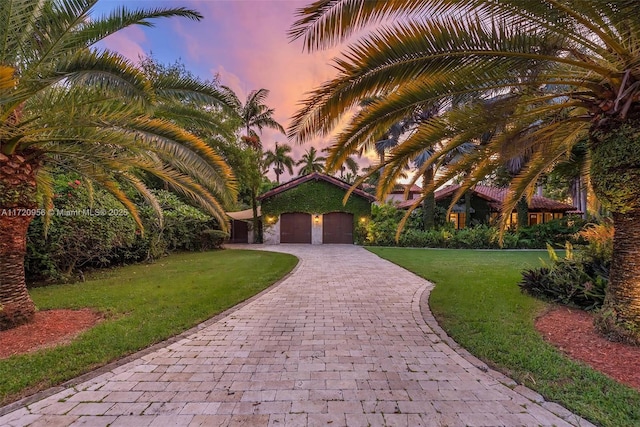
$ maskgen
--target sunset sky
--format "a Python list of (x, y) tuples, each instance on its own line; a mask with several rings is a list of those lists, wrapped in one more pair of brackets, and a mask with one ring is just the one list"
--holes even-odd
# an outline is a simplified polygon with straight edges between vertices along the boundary
[[(311, 2), (299, 0), (188, 0), (142, 1), (100, 0), (95, 12), (101, 14), (123, 5), (129, 8), (186, 7), (199, 11), (205, 18), (199, 22), (176, 18), (156, 20), (154, 28), (138, 27), (127, 29), (110, 37), (104, 42), (104, 46), (120, 53), (133, 60), (150, 52), (162, 63), (172, 63), (179, 59), (192, 72), (202, 78), (209, 79), (218, 74), (222, 84), (231, 87), (243, 102), (251, 90), (265, 88), (271, 91), (266, 103), (275, 110), (275, 119), (287, 128), (299, 102), (305, 98), (305, 94), (334, 76), (335, 72), (331, 65), (331, 59), (339, 54), (339, 47), (311, 54), (303, 52), (301, 40), (290, 42), (286, 33), (296, 19), (295, 10)], [(272, 149), (276, 141), (282, 143), (287, 142), (286, 136), (266, 129), (261, 136), (265, 150)], [(294, 159), (298, 159), (311, 144), (319, 149), (329, 145), (329, 138), (315, 140), (305, 145), (292, 145)], [(363, 158), (361, 164), (368, 164)]]

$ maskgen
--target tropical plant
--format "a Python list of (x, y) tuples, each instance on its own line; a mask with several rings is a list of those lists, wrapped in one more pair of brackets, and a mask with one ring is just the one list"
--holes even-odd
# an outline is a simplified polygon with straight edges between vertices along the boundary
[[(354, 182), (357, 176), (359, 169), (359, 165), (357, 161), (353, 156), (348, 156), (344, 161), (338, 168), (339, 172), (339, 178), (344, 181), (350, 182)], [(331, 147), (325, 147), (320, 151), (326, 155), (330, 155)], [(357, 156), (360, 157), (360, 154)]]
[(623, 335), (640, 327), (640, 188), (636, 184), (640, 178), (640, 20), (640, 2), (633, 0), (583, 0), (505, 1), (443, 0), (376, 2), (344, 0), (323, 0), (299, 10), (300, 17), (289, 33), (294, 38), (303, 37), (306, 49), (317, 51), (373, 24), (384, 22), (384, 26), (359, 38), (337, 62), (338, 76), (311, 93), (295, 117), (290, 131), (300, 143), (312, 135), (329, 133), (341, 116), (362, 99), (382, 93), (392, 93), (372, 105), (339, 135), (328, 164), (334, 164), (375, 138), (416, 107), (462, 93), (476, 99), (502, 96), (488, 106), (480, 102), (462, 103), (420, 125), (412, 137), (402, 143), (386, 163), (378, 193), (388, 192), (402, 166), (421, 151), (446, 140), (444, 148), (421, 168), (425, 169), (461, 143), (491, 132), (484, 149), (469, 155), (426, 189), (429, 193), (461, 170), (474, 166), (461, 185), (457, 197), (508, 160), (527, 154), (526, 163), (510, 185), (509, 196), (503, 205), (502, 226), (506, 226), (508, 215), (523, 196), (532, 196), (540, 176), (569, 154), (573, 146), (588, 136), (591, 184), (598, 199), (612, 212), (615, 228), (613, 267), (605, 305), (610, 327)]
[(286, 168), (290, 175), (293, 175), (293, 171), (294, 161), (290, 154), (292, 150), (291, 146), (286, 144), (280, 145), (276, 142), (274, 151), (268, 150), (265, 154), (265, 167), (273, 166), (274, 173), (276, 174), (276, 182), (280, 185), (280, 175), (283, 174)]
[(200, 205), (226, 229), (226, 220), (222, 203), (233, 200), (235, 185), (231, 171), (224, 161), (201, 140), (178, 125), (173, 119), (183, 115), (189, 104), (177, 100), (209, 104), (228, 104), (227, 98), (216, 88), (192, 79), (160, 76), (149, 78), (138, 68), (118, 54), (94, 48), (95, 43), (124, 28), (135, 24), (150, 26), (152, 18), (183, 17), (195, 20), (202, 19), (197, 12), (183, 8), (163, 8), (131, 10), (122, 7), (105, 17), (90, 13), (97, 0), (14, 0), (0, 2), (0, 164), (0, 330), (32, 320), (35, 308), (26, 289), (23, 269), (27, 229), (34, 216), (47, 213), (52, 204), (53, 182), (50, 176), (52, 168), (74, 171), (89, 185), (102, 187), (121, 202), (141, 229), (142, 224), (136, 207), (126, 194), (129, 189), (136, 189), (159, 211), (159, 206), (139, 175), (139, 171), (156, 176)]
[(322, 156), (318, 156), (318, 153), (315, 147), (310, 147), (296, 164), (296, 166), (302, 166), (298, 172), (298, 176), (307, 175), (316, 172), (324, 172), (325, 169), (324, 164), (326, 158)]
[(258, 90), (254, 90), (250, 92), (244, 104), (240, 100), (235, 93), (229, 87), (224, 87), (231, 101), (233, 108), (240, 119), (245, 132), (242, 138), (246, 144), (257, 149), (262, 149), (262, 145), (259, 134), (265, 128), (273, 129), (285, 133), (284, 129), (273, 117), (275, 110), (263, 103), (269, 94), (269, 90), (262, 88)]

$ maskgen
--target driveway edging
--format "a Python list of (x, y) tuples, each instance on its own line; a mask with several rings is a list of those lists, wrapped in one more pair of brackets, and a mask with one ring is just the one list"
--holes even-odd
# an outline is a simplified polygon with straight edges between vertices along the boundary
[(468, 351), (447, 334), (440, 325), (430, 309), (429, 298), (431, 291), (435, 288), (435, 284), (425, 279), (423, 279), (429, 283), (418, 291), (421, 292), (418, 302), (420, 316), (426, 325), (430, 329), (457, 354), (465, 360), (497, 381), (523, 397), (541, 406), (567, 422), (576, 424), (581, 427), (598, 427), (587, 420), (575, 414), (557, 403), (551, 401), (547, 401), (542, 395), (494, 369)]

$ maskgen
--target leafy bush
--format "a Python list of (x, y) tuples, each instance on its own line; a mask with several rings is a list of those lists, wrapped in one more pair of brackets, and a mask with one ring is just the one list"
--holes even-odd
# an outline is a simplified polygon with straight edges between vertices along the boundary
[(588, 244), (585, 249), (588, 254), (594, 258), (604, 260), (611, 260), (613, 252), (613, 245), (614, 229), (612, 221), (609, 219), (604, 219), (602, 223), (598, 224), (590, 224), (584, 227), (578, 234), (578, 236), (586, 240)]
[(520, 228), (517, 232), (523, 248), (544, 248), (548, 245), (564, 246), (567, 241), (573, 244), (585, 244), (586, 240), (577, 233), (587, 224), (585, 220), (577, 216), (567, 216), (562, 218), (553, 220), (533, 226), (525, 227)]
[(92, 190), (80, 180), (68, 175), (58, 175), (55, 184), (55, 205), (46, 237), (44, 220), (42, 216), (35, 218), (28, 231), (27, 255), (25, 259), (25, 273), (29, 283), (68, 280), (81, 270), (156, 259), (172, 251), (193, 251), (219, 248), (228, 234), (218, 230), (218, 224), (209, 216), (197, 209), (184, 203), (175, 195), (163, 190), (154, 191), (164, 213), (164, 225), (160, 227), (157, 216), (153, 209), (139, 200), (139, 210), (145, 233), (138, 231), (132, 217), (112, 195), (102, 190)]
[(27, 235), (27, 255), (25, 259), (25, 272), (29, 280), (46, 279), (61, 279), (69, 276), (80, 268), (109, 265), (118, 256), (117, 251), (133, 244), (135, 240), (136, 223), (115, 197), (101, 190), (91, 190), (82, 181), (64, 176), (59, 176), (54, 184), (55, 192), (55, 206), (51, 209), (50, 224), (45, 238), (45, 216), (38, 216), (32, 222)]
[(432, 230), (422, 230), (422, 214), (421, 209), (416, 209), (409, 218), (396, 243), (396, 235), (398, 226), (405, 212), (389, 204), (378, 206), (372, 206), (372, 217), (366, 228), (366, 234), (365, 245), (384, 246), (419, 247), (453, 248), (468, 249), (492, 249), (499, 248), (512, 249), (519, 248), (524, 249), (545, 248), (548, 243), (558, 246), (563, 245), (568, 241), (574, 243), (582, 243), (586, 242), (585, 238), (577, 233), (584, 224), (584, 220), (576, 217), (568, 217), (517, 230), (509, 230), (504, 233), (501, 247), (499, 232), (496, 228), (483, 224), (475, 224), (470, 227), (458, 230), (454, 230), (451, 223), (442, 221), (446, 216), (446, 210), (439, 208), (445, 212), (437, 212), (439, 226)]
[(575, 306), (587, 310), (599, 309), (604, 301), (605, 292), (608, 281), (609, 266), (604, 262), (593, 259), (590, 255), (581, 253), (576, 256), (571, 245), (567, 244), (566, 258), (560, 259), (552, 248), (548, 246), (552, 266), (522, 271), (522, 280), (519, 284), (522, 291), (536, 297), (567, 305)]

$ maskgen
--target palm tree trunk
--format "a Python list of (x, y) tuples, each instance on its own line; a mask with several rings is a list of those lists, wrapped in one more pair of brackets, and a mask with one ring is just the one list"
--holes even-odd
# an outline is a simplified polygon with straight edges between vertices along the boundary
[(526, 197), (522, 197), (518, 202), (516, 206), (517, 216), (517, 228), (528, 226), (528, 205)]
[[(435, 228), (435, 197), (434, 192), (430, 192), (423, 201), (423, 224), (424, 230), (429, 230)], [(433, 182), (434, 177), (434, 173), (432, 168), (428, 168), (425, 172), (423, 176), (423, 188), (430, 186)]]
[(612, 314), (616, 325), (629, 326), (637, 329), (640, 322), (640, 210), (635, 210), (627, 213), (613, 213), (614, 226), (615, 230), (613, 246), (613, 256), (607, 295), (603, 312)]
[(254, 243), (258, 244), (262, 242), (262, 233), (261, 233), (259, 221), (257, 209), (257, 192), (252, 189), (251, 192), (251, 200), (253, 217), (252, 220), (252, 226), (254, 239)]
[(35, 176), (39, 163), (36, 156), (27, 159), (19, 155), (5, 155), (0, 152), (0, 330), (8, 329), (30, 321), (35, 313), (35, 307), (27, 291), (24, 272), (24, 257), (26, 253), (26, 238), (29, 225), (35, 215), (34, 210), (36, 206), (35, 191), (36, 187)]
[(468, 190), (465, 194), (465, 228), (470, 226), (471, 224), (471, 201), (472, 191)]

